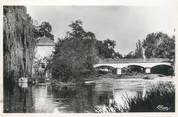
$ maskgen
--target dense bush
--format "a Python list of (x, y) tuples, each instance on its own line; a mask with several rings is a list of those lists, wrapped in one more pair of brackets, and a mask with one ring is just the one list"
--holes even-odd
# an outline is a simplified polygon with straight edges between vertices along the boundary
[(57, 79), (63, 82), (74, 81), (80, 81), (84, 78), (82, 77), (87, 77), (94, 72), (93, 65), (96, 62), (97, 58), (96, 54), (97, 54), (95, 47), (95, 36), (93, 33), (84, 31), (84, 30), (82, 27), (82, 22), (78, 20), (76, 21), (70, 25), (69, 25), (72, 29), (72, 31), (71, 32), (67, 32), (67, 36), (63, 39), (59, 39), (58, 42), (55, 47), (55, 51), (53, 56), (52, 59), (52, 64), (51, 66), (52, 70), (52, 74), (53, 78)]

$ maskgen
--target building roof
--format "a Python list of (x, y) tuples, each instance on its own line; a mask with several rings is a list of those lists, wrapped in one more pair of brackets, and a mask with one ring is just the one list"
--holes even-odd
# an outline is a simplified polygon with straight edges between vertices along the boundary
[(37, 46), (55, 46), (55, 44), (53, 40), (45, 36), (41, 37), (39, 37), (38, 40)]

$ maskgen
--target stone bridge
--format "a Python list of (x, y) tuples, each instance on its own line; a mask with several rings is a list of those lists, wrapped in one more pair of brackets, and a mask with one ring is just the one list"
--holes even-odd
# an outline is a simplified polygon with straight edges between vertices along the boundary
[(94, 65), (95, 68), (98, 68), (103, 66), (103, 67), (105, 66), (115, 68), (117, 69), (117, 74), (122, 74), (122, 73), (121, 69), (125, 67), (132, 66), (139, 66), (145, 68), (145, 73), (151, 73), (151, 68), (154, 68), (152, 67), (163, 65), (168, 66), (173, 68), (172, 62), (168, 59), (158, 58), (149, 58), (145, 59), (114, 59), (116, 60), (112, 59), (108, 59), (100, 60), (99, 63)]

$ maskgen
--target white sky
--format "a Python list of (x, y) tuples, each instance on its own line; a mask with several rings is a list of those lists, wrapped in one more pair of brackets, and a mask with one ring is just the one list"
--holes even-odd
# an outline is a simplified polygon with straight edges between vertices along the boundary
[(68, 26), (71, 22), (77, 19), (81, 19), (85, 30), (93, 32), (96, 36), (98, 40), (103, 40), (109, 38), (116, 41), (116, 49), (114, 49), (124, 55), (131, 51), (135, 50), (135, 45), (138, 39), (145, 39), (146, 35), (153, 32), (157, 32), (161, 31), (161, 32), (169, 34), (171, 37), (174, 33), (174, 29), (176, 28), (176, 20), (175, 9), (171, 7), (151, 7), (123, 6), (27, 6), (27, 11), (34, 20), (38, 20), (39, 25), (43, 21), (48, 21), (52, 26), (52, 32), (58, 37), (64, 37), (66, 32), (71, 29)]

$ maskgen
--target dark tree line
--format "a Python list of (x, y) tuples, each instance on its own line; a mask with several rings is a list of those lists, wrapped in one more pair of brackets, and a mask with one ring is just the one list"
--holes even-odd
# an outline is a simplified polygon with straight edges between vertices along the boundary
[(146, 37), (147, 38), (143, 40), (143, 42), (142, 43), (139, 39), (137, 43), (136, 42), (136, 47), (135, 51), (132, 51), (125, 56), (125, 58), (143, 58), (145, 56), (147, 58), (169, 58), (170, 60), (174, 60), (175, 58), (175, 36), (173, 36), (171, 37), (166, 34), (162, 33), (163, 32), (159, 32), (157, 33), (152, 33), (147, 35)]

